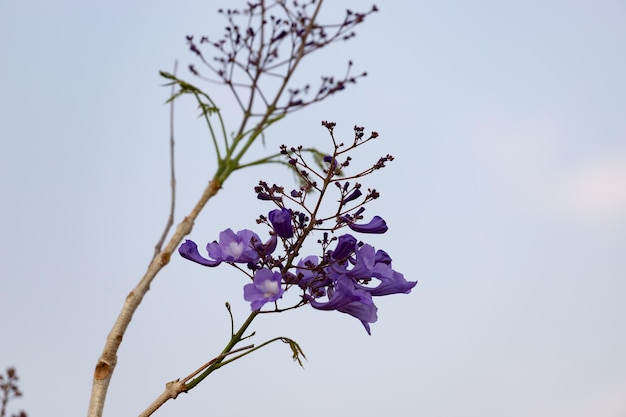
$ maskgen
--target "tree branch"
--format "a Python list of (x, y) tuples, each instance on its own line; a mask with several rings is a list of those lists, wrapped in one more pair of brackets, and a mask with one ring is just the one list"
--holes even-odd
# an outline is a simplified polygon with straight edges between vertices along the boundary
[(98, 417), (102, 416), (107, 391), (112, 375), (117, 363), (117, 352), (127, 329), (134, 314), (150, 287), (151, 282), (160, 270), (169, 263), (171, 255), (179, 245), (185, 235), (189, 234), (197, 217), (206, 204), (219, 190), (222, 184), (217, 177), (208, 184), (199, 200), (189, 214), (178, 225), (174, 233), (162, 251), (152, 259), (143, 277), (133, 290), (127, 296), (121, 311), (107, 338), (103, 352), (96, 365), (93, 378), (92, 391), (88, 412), (88, 417)]
[[(174, 100), (171, 100), (170, 105), (170, 176), (171, 198), (170, 210), (166, 224), (166, 225), (160, 238), (155, 247), (154, 258), (161, 252), (162, 246), (173, 224), (174, 219), (176, 196), (175, 160), (174, 120)], [(174, 62), (173, 76), (176, 76), (177, 68), (177, 61)], [(172, 84), (172, 97), (175, 93), (175, 84)]]

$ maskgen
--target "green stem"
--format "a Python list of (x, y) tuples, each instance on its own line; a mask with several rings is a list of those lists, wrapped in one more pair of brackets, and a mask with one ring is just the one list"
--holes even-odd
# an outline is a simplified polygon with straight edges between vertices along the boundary
[(243, 340), (242, 337), (254, 319), (259, 313), (259, 311), (253, 311), (235, 334), (231, 338), (215, 362), (211, 364), (208, 368), (195, 378), (185, 385), (187, 391), (192, 389), (214, 371), (218, 369), (222, 366), (221, 364), (226, 356), (237, 344)]

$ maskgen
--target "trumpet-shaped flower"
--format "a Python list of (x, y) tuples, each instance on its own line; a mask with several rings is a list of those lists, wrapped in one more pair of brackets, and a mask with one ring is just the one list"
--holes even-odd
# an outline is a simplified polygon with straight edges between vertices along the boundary
[(336, 260), (342, 260), (346, 258), (351, 255), (354, 251), (357, 243), (357, 239), (351, 235), (345, 234), (338, 238), (338, 242), (334, 251), (331, 252), (331, 257)]
[[(235, 234), (231, 229), (226, 229), (219, 234), (219, 243), (215, 241), (207, 244), (207, 251), (211, 259), (204, 258), (198, 251), (197, 246), (192, 240), (186, 240), (179, 249), (179, 253), (185, 258), (205, 266), (214, 267), (218, 265), (222, 262), (245, 263), (252, 263), (257, 262), (260, 258), (259, 251), (261, 243), (259, 236), (255, 233), (246, 229), (240, 231)], [(273, 250), (269, 244), (269, 249)]]
[(353, 280), (345, 275), (337, 275), (332, 288), (328, 288), (328, 302), (320, 302), (309, 296), (306, 297), (313, 308), (321, 310), (336, 310), (351, 315), (360, 320), (368, 333), (371, 334), (370, 328), (369, 324), (377, 321), (377, 309), (373, 302), (371, 294), (355, 285)]
[(244, 286), (244, 300), (251, 302), (251, 309), (254, 311), (260, 310), (265, 303), (275, 301), (282, 297), (284, 290), (281, 285), (281, 272), (273, 272), (267, 268), (263, 268), (256, 271), (254, 275), (253, 282)]
[[(364, 286), (357, 283), (361, 288), (368, 292), (373, 296), (380, 296), (401, 293), (408, 294), (417, 283), (416, 281), (407, 281), (402, 274), (393, 270), (391, 264), (391, 259), (387, 253), (381, 250), (376, 251), (375, 248), (368, 244), (364, 244), (355, 251), (355, 257), (350, 257), (347, 262), (340, 264), (334, 264), (332, 268), (334, 272), (353, 278), (355, 282), (362, 281), (369, 282), (372, 278), (380, 281), (378, 285), (374, 287), (370, 286)], [(352, 269), (347, 268), (352, 264)]]
[(276, 209), (269, 212), (268, 217), (271, 223), (274, 230), (279, 237), (287, 239), (292, 237), (294, 233), (292, 223), (291, 210), (284, 208), (280, 209)]
[(190, 240), (186, 240), (179, 248), (179, 252), (181, 256), (187, 259), (202, 265), (212, 267), (218, 266), (222, 262), (219, 260), (213, 260), (207, 259), (200, 255), (198, 251), (197, 244)]
[(370, 222), (366, 224), (359, 224), (349, 223), (348, 227), (354, 231), (362, 233), (378, 234), (382, 234), (388, 231), (388, 227), (384, 219), (379, 216), (374, 216)]

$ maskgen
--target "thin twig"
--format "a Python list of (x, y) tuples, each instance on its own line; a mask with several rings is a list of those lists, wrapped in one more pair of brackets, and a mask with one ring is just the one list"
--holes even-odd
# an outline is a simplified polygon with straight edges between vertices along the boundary
[(228, 352), (224, 352), (203, 365), (182, 380), (178, 379), (166, 383), (165, 389), (138, 417), (147, 417), (153, 414), (153, 413), (170, 399), (176, 399), (179, 394), (188, 391), (186, 384), (187, 382), (213, 364), (222, 360), (229, 355), (254, 348), (254, 344), (251, 344)]
[[(170, 100), (170, 175), (171, 197), (171, 203), (167, 223), (159, 240), (155, 246), (155, 251), (153, 257), (154, 259), (161, 252), (163, 244), (174, 222), (174, 218), (176, 197), (175, 159), (174, 121), (174, 100)], [(176, 76), (177, 70), (177, 61), (174, 62), (173, 76)], [(171, 96), (174, 96), (175, 92), (175, 84), (172, 84), (172, 89)]]
[(186, 384), (190, 380), (211, 365), (219, 360), (221, 360), (230, 355), (246, 350), (253, 349), (255, 344), (251, 344), (240, 348), (232, 350), (229, 352), (224, 352), (219, 355), (206, 363), (200, 367), (195, 371), (184, 378), (181, 382)]

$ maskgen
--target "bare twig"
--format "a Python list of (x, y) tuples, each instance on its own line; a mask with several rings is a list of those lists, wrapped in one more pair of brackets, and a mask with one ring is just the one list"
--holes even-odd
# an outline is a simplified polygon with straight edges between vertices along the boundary
[[(174, 100), (170, 100), (170, 175), (171, 197), (171, 201), (170, 210), (166, 224), (166, 225), (160, 238), (155, 247), (154, 258), (161, 252), (163, 244), (174, 222), (174, 218), (176, 197), (175, 159), (174, 121)], [(173, 75), (176, 76), (178, 62), (175, 60), (173, 72)], [(173, 83), (171, 95), (175, 95), (175, 86)]]
[[(6, 371), (6, 379), (4, 374), (0, 374), (0, 417), (5, 417), (8, 403), (9, 401), (22, 396), (22, 393), (17, 384), (19, 378), (14, 367), (9, 367)], [(22, 410), (19, 414), (11, 414), (15, 417), (27, 417), (26, 413)]]

